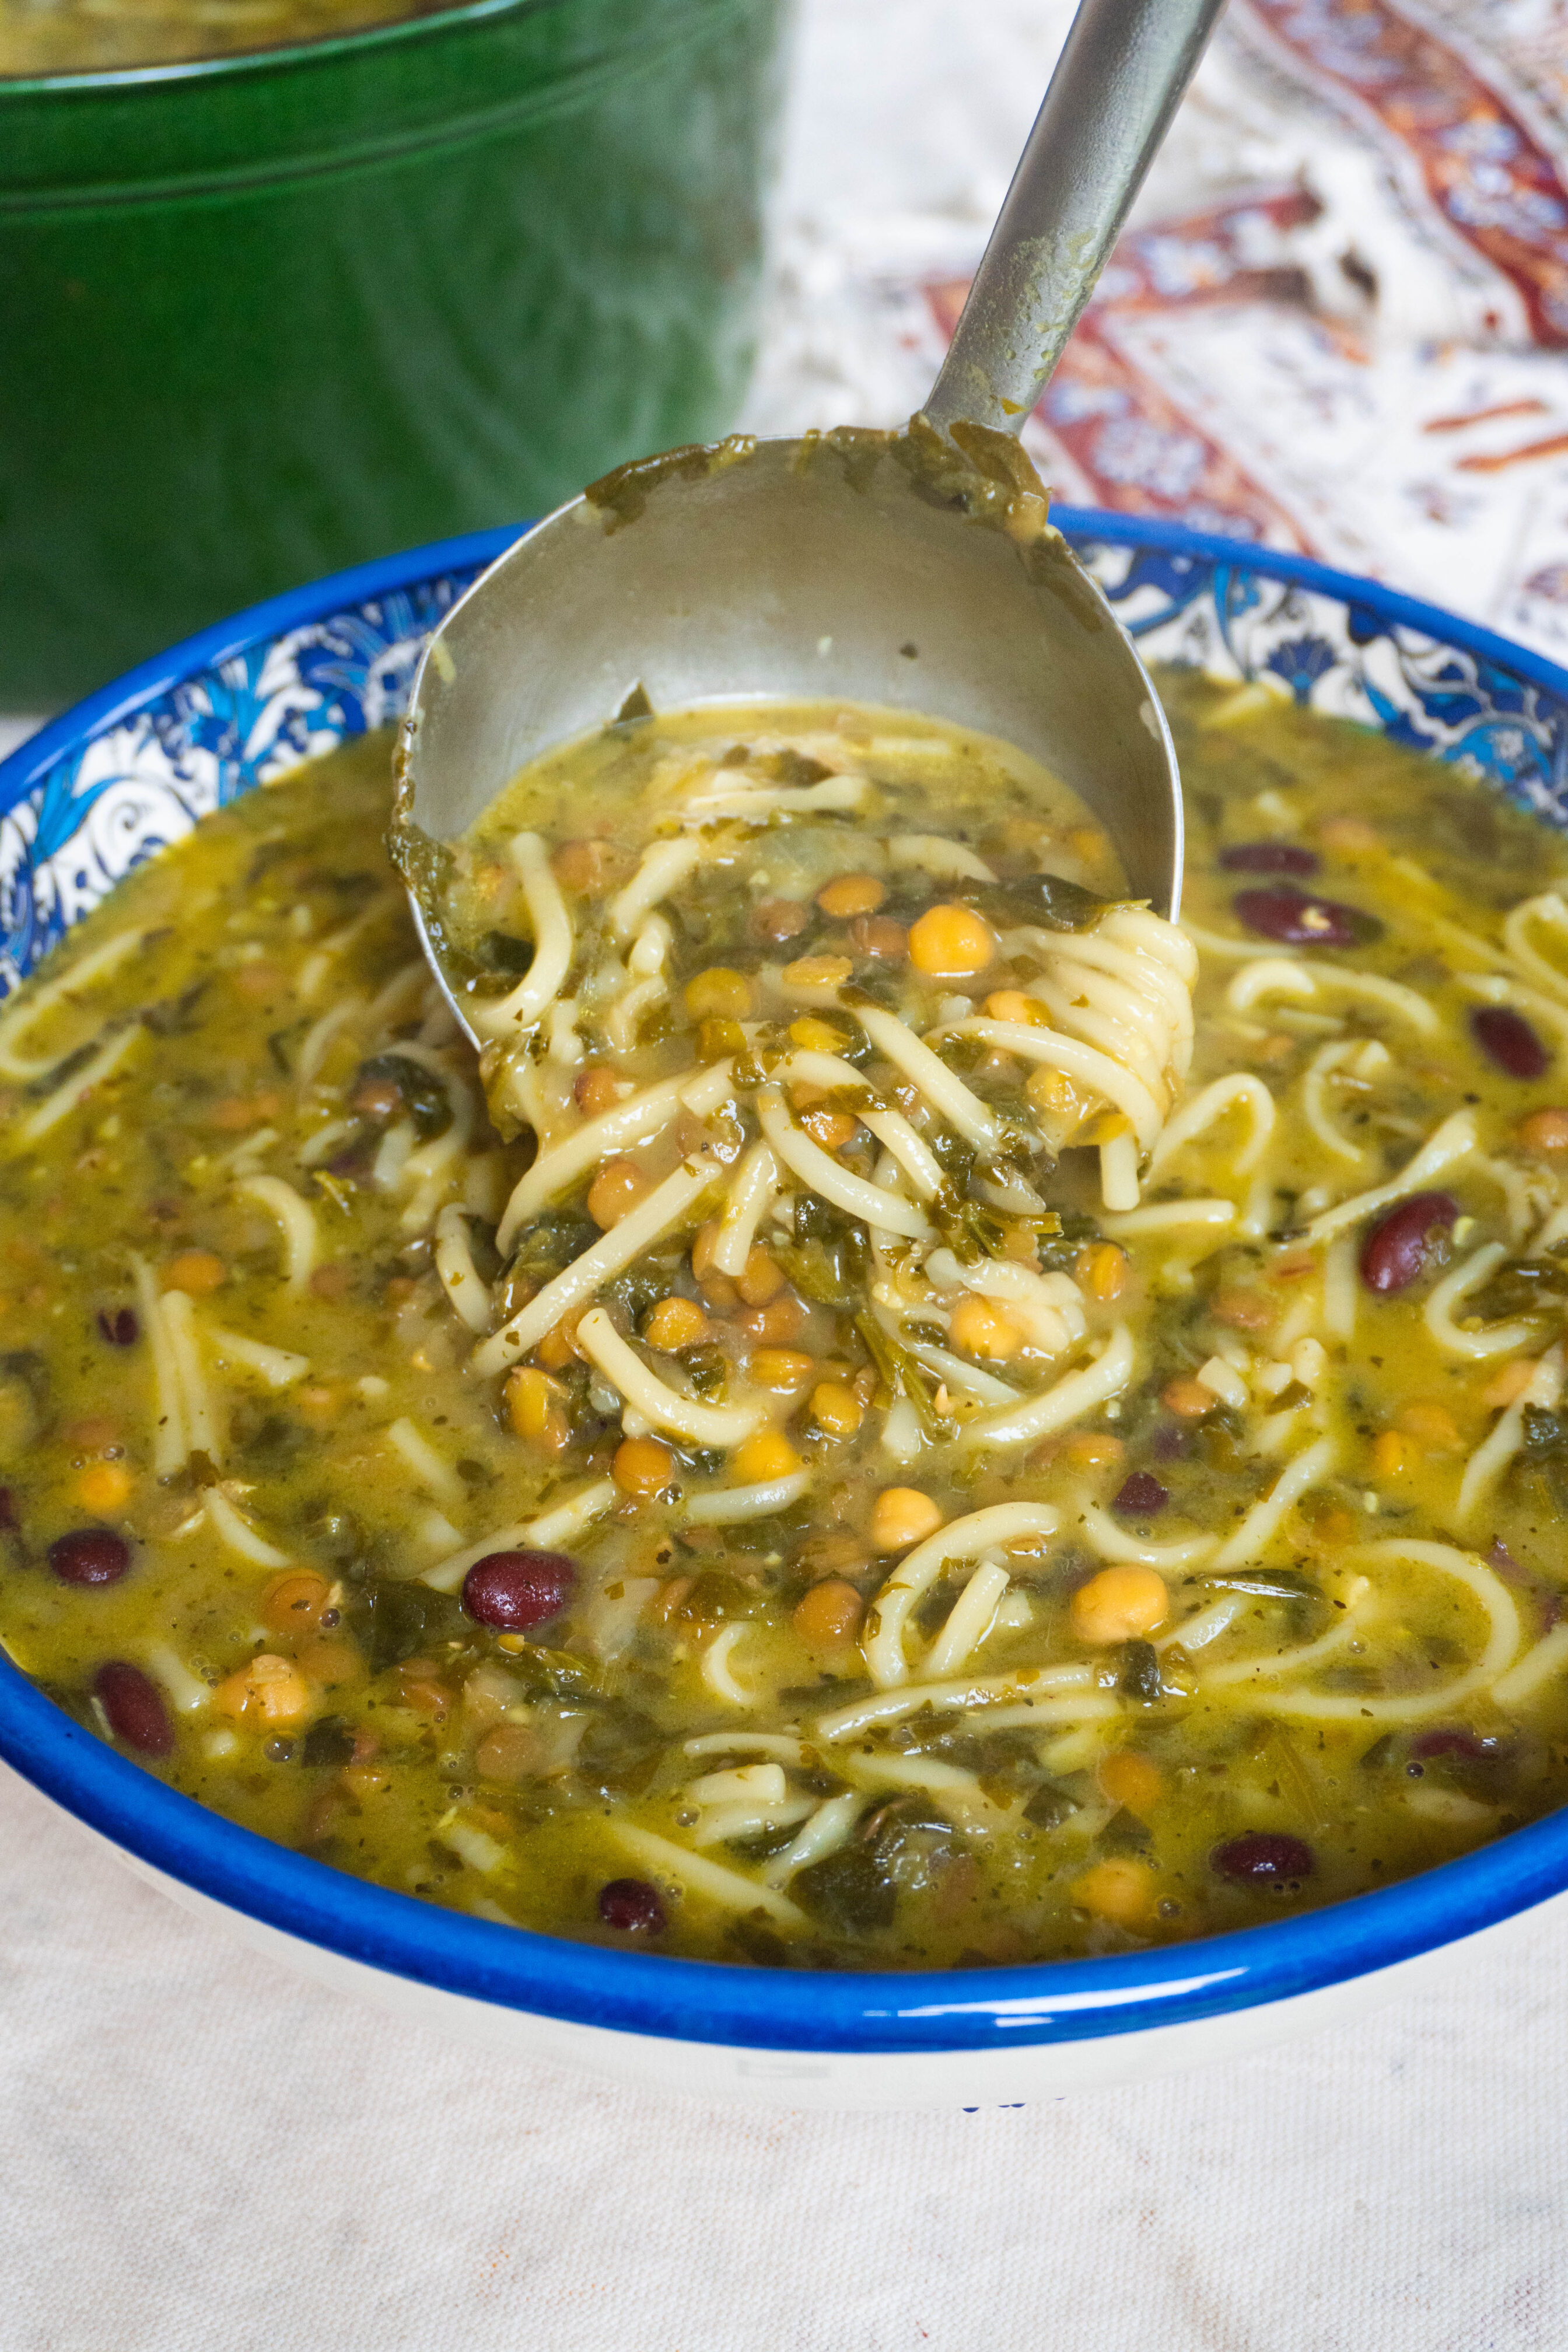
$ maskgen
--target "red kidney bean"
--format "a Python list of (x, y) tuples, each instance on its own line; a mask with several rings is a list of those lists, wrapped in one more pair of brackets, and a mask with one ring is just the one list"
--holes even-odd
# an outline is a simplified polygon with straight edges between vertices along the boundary
[(127, 1306), (115, 1309), (100, 1310), (97, 1318), (98, 1326), (104, 1339), (112, 1346), (123, 1348), (135, 1344), (140, 1333), (139, 1320), (134, 1311)]
[(160, 1757), (170, 1754), (174, 1743), (174, 1728), (163, 1694), (143, 1670), (126, 1661), (113, 1661), (100, 1668), (92, 1686), (116, 1739), (143, 1755)]
[(658, 1889), (651, 1885), (630, 1877), (608, 1882), (599, 1892), (597, 1906), (600, 1917), (607, 1926), (627, 1934), (658, 1935), (664, 1931), (667, 1922), (663, 1900)]
[(1477, 1046), (1496, 1066), (1515, 1078), (1526, 1081), (1541, 1078), (1552, 1058), (1537, 1032), (1522, 1015), (1503, 1005), (1486, 1005), (1472, 1011), (1470, 1027)]
[(1321, 862), (1316, 853), (1301, 845), (1280, 841), (1262, 841), (1231, 845), (1221, 852), (1217, 862), (1222, 870), (1261, 875), (1287, 875), (1303, 877), (1317, 874)]
[(1424, 1760), (1445, 1757), (1459, 1757), (1471, 1761), (1489, 1757), (1500, 1749), (1500, 1743), (1495, 1738), (1486, 1738), (1469, 1730), (1455, 1727), (1441, 1727), (1416, 1734), (1409, 1741), (1409, 1754), (1413, 1759)]
[(1139, 1517), (1149, 1517), (1161, 1510), (1169, 1499), (1168, 1490), (1148, 1471), (1138, 1471), (1130, 1475), (1114, 1498), (1113, 1508), (1120, 1513)]
[(49, 1546), (47, 1559), (50, 1569), (60, 1580), (75, 1586), (94, 1587), (115, 1583), (126, 1574), (131, 1563), (130, 1547), (121, 1536), (107, 1528), (90, 1528), (65, 1534)]
[(462, 1602), (468, 1614), (481, 1623), (503, 1632), (527, 1631), (555, 1615), (564, 1606), (577, 1581), (576, 1568), (569, 1557), (552, 1551), (524, 1549), (493, 1552), (469, 1569), (462, 1586)]
[(1418, 1193), (1397, 1204), (1373, 1226), (1361, 1247), (1360, 1270), (1363, 1283), (1375, 1293), (1389, 1295), (1404, 1289), (1424, 1272), (1435, 1236), (1450, 1229), (1459, 1213), (1457, 1202), (1447, 1194), (1434, 1192)]
[(1214, 1847), (1209, 1857), (1211, 1865), (1222, 1876), (1244, 1883), (1273, 1883), (1300, 1881), (1312, 1874), (1315, 1865), (1311, 1849), (1305, 1842), (1289, 1833), (1258, 1830), (1247, 1832)]
[(1349, 947), (1364, 935), (1367, 919), (1357, 910), (1337, 902), (1282, 887), (1242, 891), (1233, 900), (1234, 912), (1245, 927), (1277, 943), (1295, 947)]

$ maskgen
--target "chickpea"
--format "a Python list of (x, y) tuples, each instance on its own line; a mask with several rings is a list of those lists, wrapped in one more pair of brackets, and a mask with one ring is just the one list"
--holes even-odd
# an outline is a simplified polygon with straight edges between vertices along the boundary
[(1384, 1430), (1374, 1440), (1371, 1452), (1374, 1476), (1384, 1479), (1398, 1475), (1420, 1459), (1420, 1450), (1412, 1440), (1393, 1430)]
[(1018, 1353), (1026, 1337), (1019, 1324), (989, 1301), (975, 1296), (967, 1296), (953, 1309), (950, 1322), (950, 1337), (954, 1347), (963, 1352), (996, 1360), (1005, 1360)]
[(797, 1336), (809, 1319), (809, 1310), (793, 1293), (783, 1290), (763, 1307), (752, 1309), (736, 1318), (736, 1328), (754, 1343), (769, 1345), (786, 1345)]
[(1400, 1431), (1426, 1451), (1443, 1453), (1456, 1451), (1461, 1444), (1460, 1433), (1453, 1415), (1440, 1403), (1417, 1400), (1406, 1404), (1399, 1412), (1397, 1425)]
[(249, 1718), (269, 1727), (281, 1727), (303, 1720), (311, 1708), (310, 1688), (295, 1665), (281, 1656), (264, 1653), (220, 1684), (214, 1695), (214, 1703), (221, 1713), (238, 1718)]
[(1154, 1901), (1154, 1878), (1149, 1865), (1131, 1858), (1109, 1857), (1095, 1864), (1073, 1883), (1074, 1902), (1093, 1915), (1131, 1929), (1146, 1924), (1152, 1916)]
[(580, 1358), (581, 1352), (576, 1343), (576, 1330), (583, 1310), (579, 1309), (568, 1313), (551, 1328), (540, 1343), (536, 1351), (541, 1362), (548, 1370), (558, 1371)]
[(687, 1012), (694, 1021), (714, 1018), (739, 1021), (752, 1013), (754, 998), (752, 984), (745, 975), (731, 968), (717, 966), (703, 971), (686, 983), (682, 995)]
[(854, 1586), (842, 1580), (828, 1578), (812, 1586), (792, 1612), (795, 1630), (806, 1646), (822, 1649), (839, 1648), (852, 1640), (858, 1630), (864, 1612), (864, 1602)]
[(95, 1512), (106, 1513), (117, 1510), (129, 1499), (133, 1485), (132, 1475), (122, 1463), (100, 1462), (91, 1465), (83, 1471), (78, 1482), (78, 1495), (84, 1507)]
[(1065, 1074), (1046, 1066), (1036, 1068), (1026, 1083), (1025, 1092), (1031, 1103), (1045, 1115), (1058, 1118), (1079, 1118), (1086, 1106)]
[(1151, 1759), (1131, 1750), (1118, 1750), (1103, 1758), (1096, 1776), (1100, 1791), (1112, 1803), (1144, 1820), (1156, 1809), (1164, 1791), (1164, 1776)]
[(624, 1440), (617, 1449), (612, 1465), (612, 1477), (624, 1493), (646, 1500), (667, 1492), (675, 1483), (675, 1463), (671, 1449), (656, 1439), (647, 1437)]
[(769, 1428), (757, 1431), (742, 1442), (731, 1458), (731, 1466), (739, 1484), (746, 1485), (767, 1482), (787, 1477), (800, 1467), (800, 1456), (781, 1432)]
[(1099, 1303), (1109, 1303), (1120, 1297), (1125, 1288), (1129, 1275), (1129, 1262), (1125, 1253), (1117, 1244), (1103, 1242), (1088, 1246), (1079, 1254), (1074, 1269), (1078, 1280)]
[(259, 1607), (263, 1623), (279, 1632), (301, 1631), (316, 1627), (328, 1605), (331, 1588), (323, 1578), (310, 1570), (287, 1570), (273, 1578), (264, 1589)]
[(1342, 1506), (1333, 1505), (1320, 1513), (1310, 1523), (1310, 1542), (1313, 1549), (1319, 1550), (1337, 1549), (1358, 1539), (1361, 1530), (1355, 1516)]
[(1126, 1450), (1124, 1442), (1110, 1433), (1080, 1432), (1068, 1436), (1062, 1446), (1063, 1458), (1076, 1465), (1098, 1469), (1114, 1464), (1123, 1459)]
[(993, 992), (984, 1001), (984, 1012), (987, 1017), (994, 1021), (1030, 1025), (1049, 1025), (1049, 1017), (1043, 1004), (1019, 989)]
[(310, 1684), (329, 1692), (364, 1680), (368, 1671), (363, 1654), (349, 1641), (309, 1634), (296, 1642), (295, 1664)]
[(1194, 1379), (1179, 1374), (1168, 1383), (1162, 1392), (1162, 1402), (1179, 1418), (1193, 1420), (1201, 1418), (1213, 1411), (1218, 1401), (1214, 1393)]
[(886, 886), (876, 877), (867, 874), (852, 874), (837, 877), (817, 892), (816, 903), (825, 913), (837, 920), (873, 914), (883, 905), (887, 896)]
[(821, 1381), (813, 1391), (810, 1402), (811, 1415), (817, 1427), (829, 1436), (848, 1438), (858, 1431), (864, 1417), (864, 1407), (853, 1389), (839, 1381)]
[(984, 971), (994, 961), (997, 949), (994, 934), (980, 916), (956, 904), (940, 904), (926, 910), (910, 929), (909, 957), (918, 971), (934, 978), (968, 976)]
[(1550, 1154), (1557, 1154), (1568, 1151), (1568, 1108), (1543, 1108), (1530, 1115), (1521, 1121), (1516, 1131), (1519, 1143), (1528, 1150)]
[(610, 1229), (627, 1214), (651, 1189), (649, 1180), (635, 1161), (622, 1158), (604, 1162), (589, 1188), (586, 1203), (589, 1215), (603, 1231)]
[(209, 1295), (226, 1282), (227, 1271), (223, 1260), (213, 1252), (194, 1248), (177, 1253), (163, 1270), (162, 1280), (164, 1290), (178, 1290), (193, 1296)]
[(649, 1317), (642, 1336), (648, 1345), (663, 1351), (672, 1352), (698, 1344), (709, 1336), (712, 1327), (696, 1302), (673, 1295), (658, 1302)]
[(849, 959), (826, 953), (797, 959), (785, 966), (782, 976), (786, 985), (796, 990), (836, 990), (850, 979), (854, 968)]
[(763, 1347), (753, 1350), (748, 1364), (749, 1376), (758, 1385), (779, 1394), (796, 1391), (809, 1382), (816, 1370), (816, 1360), (805, 1352), (782, 1348)]
[(859, 1121), (848, 1114), (816, 1108), (805, 1111), (800, 1118), (801, 1127), (823, 1150), (837, 1153), (853, 1141), (859, 1131)]
[(848, 1033), (827, 1022), (807, 1014), (790, 1024), (787, 1033), (791, 1042), (802, 1049), (838, 1054), (851, 1042)]
[(1145, 1635), (1160, 1624), (1169, 1612), (1169, 1596), (1163, 1580), (1154, 1570), (1138, 1566), (1115, 1564), (1100, 1571), (1072, 1595), (1071, 1611), (1072, 1629), (1079, 1640), (1098, 1647)]
[(503, 1391), (508, 1418), (515, 1433), (537, 1451), (550, 1455), (563, 1451), (570, 1442), (569, 1399), (567, 1391), (546, 1372), (534, 1367), (518, 1367), (509, 1375)]
[(749, 1307), (765, 1307), (784, 1288), (786, 1277), (774, 1260), (759, 1247), (753, 1247), (749, 1254), (742, 1273), (735, 1281), (735, 1288), (741, 1300)]
[(921, 1491), (907, 1487), (889, 1487), (878, 1494), (871, 1514), (869, 1538), (873, 1549), (882, 1554), (905, 1549), (934, 1533), (942, 1526), (944, 1514), (933, 1500)]
[(579, 1071), (573, 1084), (574, 1102), (585, 1118), (593, 1118), (612, 1108), (621, 1097), (621, 1082), (614, 1072), (603, 1065), (591, 1065)]

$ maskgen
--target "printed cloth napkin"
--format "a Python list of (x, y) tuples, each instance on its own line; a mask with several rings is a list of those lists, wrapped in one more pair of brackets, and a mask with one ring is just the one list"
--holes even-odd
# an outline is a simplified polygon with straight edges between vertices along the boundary
[[(1140, 205), (1026, 437), (1058, 497), (1261, 541), (1389, 582), (1568, 660), (1568, 4), (1558, 0), (1233, 0)], [(785, 189), (774, 317), (752, 413), (763, 429), (899, 421), (927, 389), (1070, 12), (1059, 0), (1001, 1), (981, 27), (941, 0), (806, 17), (805, 62), (824, 86), (797, 135)], [(863, 142), (847, 167), (842, 152), (856, 105), (870, 110)], [(874, 68), (859, 65), (874, 19), (884, 37)]]

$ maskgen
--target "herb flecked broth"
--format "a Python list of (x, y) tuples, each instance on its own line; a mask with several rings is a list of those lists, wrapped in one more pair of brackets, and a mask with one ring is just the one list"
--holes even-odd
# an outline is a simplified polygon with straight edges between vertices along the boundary
[(339, 37), (368, 26), (434, 12), (445, 0), (0, 0), (0, 79), (98, 72), (248, 53), (293, 43)]
[[(1052, 980), (1097, 942), (1133, 939), (1102, 841), (1010, 754), (884, 714), (734, 713), (614, 729), (520, 783), (506, 815), (543, 836), (533, 863), (492, 823), (448, 877), (450, 966), (498, 1036), (484, 1062), (501, 1141), (426, 979), (378, 838), (389, 807), (384, 740), (353, 746), (216, 815), (119, 887), (0, 1020), (8, 1144), (0, 1176), (6, 1648), (64, 1706), (218, 1811), (363, 1875), (479, 1913), (585, 1938), (772, 1965), (921, 1966), (1068, 1955), (1205, 1934), (1335, 1899), (1448, 1857), (1560, 1801), (1564, 1769), (1561, 1382), (1568, 1029), (1562, 843), (1458, 776), (1349, 728), (1179, 672), (1163, 680), (1187, 782), (1196, 1034), (1185, 1091), (1153, 1163), (1079, 1053), (1049, 1054)], [(689, 1179), (683, 1207), (538, 1338), (529, 1310), (578, 1265)], [(871, 1031), (883, 1014), (919, 1029), (1001, 1144), (960, 1133)], [(571, 1138), (669, 1078), (696, 1101), (571, 1171)], [(644, 906), (623, 899), (646, 842), (681, 835), (705, 854)], [(528, 1010), (546, 955), (552, 888), (572, 935), (546, 1013)], [(768, 1150), (774, 1176), (738, 1256), (724, 1223)], [(851, 1202), (878, 1185), (900, 1234), (826, 1198), (793, 1162)], [(701, 809), (731, 790), (783, 796), (752, 820)]]

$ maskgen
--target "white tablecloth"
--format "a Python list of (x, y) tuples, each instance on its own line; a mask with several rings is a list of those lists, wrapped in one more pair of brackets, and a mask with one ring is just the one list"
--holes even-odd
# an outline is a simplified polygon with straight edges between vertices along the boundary
[(1506, 1931), (1493, 1958), (1351, 2029), (1184, 2078), (1016, 2109), (900, 2116), (773, 2115), (648, 2098), (553, 2070), (488, 2060), (302, 1980), (147, 1888), (9, 1775), (0, 1779), (0, 1905), (5, 2092), (1, 2105), (0, 2339), (10, 2352), (1560, 2352), (1568, 2340), (1568, 2018), (1562, 1970), (1568, 1912), (1562, 1900)]
[[(18, 1782), (0, 1775), (1, 2347), (6, 2352), (1562, 2352), (1568, 2344), (1568, 2047), (1563, 1904), (1514, 1925), (1489, 1958), (1353, 2029), (1187, 2078), (1018, 2110), (911, 2117), (775, 2116), (652, 2101), (589, 2080), (477, 2058), (289, 1976), (146, 1890)], [(1568, 639), (1568, 310), (1551, 307), (1568, 281), (1566, 0), (1233, 0), (1234, 27), (1205, 69), (1139, 214), (1142, 224), (1034, 442), (1065, 488), (1149, 512), (1186, 512), (1373, 570), (1556, 647)], [(768, 348), (748, 420), (762, 428), (900, 418), (928, 383), (952, 287), (973, 267), (1070, 11), (1056, 0), (807, 0)]]

